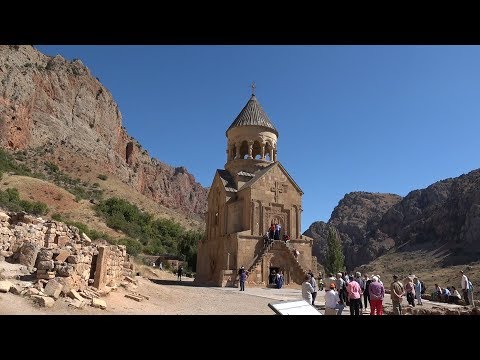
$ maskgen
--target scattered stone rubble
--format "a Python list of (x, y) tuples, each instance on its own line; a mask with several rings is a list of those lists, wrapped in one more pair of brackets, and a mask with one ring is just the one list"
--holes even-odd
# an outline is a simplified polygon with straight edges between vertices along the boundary
[[(463, 306), (447, 307), (443, 305), (435, 305), (430, 308), (421, 306), (417, 306), (413, 307), (405, 304), (405, 300), (402, 306), (402, 314), (405, 315), (480, 315), (480, 308), (476, 307), (468, 306)], [(384, 315), (393, 315), (393, 310), (392, 306), (384, 306)]]
[[(93, 242), (77, 228), (57, 221), (49, 221), (29, 215), (23, 212), (15, 213), (8, 213), (0, 211), (0, 260), (24, 265), (30, 278), (26, 281), (21, 281), (20, 287), (8, 280), (0, 280), (0, 292), (10, 292), (18, 295), (29, 296), (41, 306), (52, 307), (56, 299), (60, 297), (68, 297), (71, 301), (70, 305), (76, 308), (82, 308), (87, 304), (102, 309), (108, 308), (106, 302), (99, 298), (106, 295), (118, 286), (126, 283), (131, 283), (133, 270), (133, 264), (130, 260), (125, 246), (100, 244)], [(16, 277), (22, 280), (22, 275)]]

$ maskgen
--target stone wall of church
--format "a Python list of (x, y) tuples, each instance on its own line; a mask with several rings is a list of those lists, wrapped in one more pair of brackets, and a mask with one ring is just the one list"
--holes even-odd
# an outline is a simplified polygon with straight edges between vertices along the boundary
[(239, 267), (237, 260), (237, 234), (231, 234), (214, 238), (206, 239), (206, 241), (201, 241), (198, 246), (197, 265), (195, 282), (201, 284), (220, 286), (222, 286), (224, 274), (222, 273), (226, 270), (237, 270)]
[(255, 230), (253, 235), (261, 235), (266, 232), (272, 221), (278, 221), (282, 226), (282, 234), (286, 233), (292, 238), (298, 238), (301, 234), (300, 213), (301, 195), (285, 175), (279, 168), (274, 168), (266, 174), (254, 184), (251, 190), (251, 198), (255, 202), (262, 204), (262, 208), (258, 210), (258, 218), (253, 219), (252, 224)]
[(300, 253), (298, 260), (301, 266), (306, 270), (310, 269), (316, 273), (316, 264), (313, 264), (312, 257), (312, 249), (313, 243), (311, 239), (303, 236), (304, 239), (300, 240), (291, 240), (290, 242), (292, 247), (299, 251)]
[(260, 254), (263, 248), (263, 239), (260, 237), (249, 236), (247, 235), (243, 236), (239, 235), (238, 240), (238, 244), (237, 261), (238, 267), (243, 266), (248, 270), (248, 268), (251, 264), (256, 254)]

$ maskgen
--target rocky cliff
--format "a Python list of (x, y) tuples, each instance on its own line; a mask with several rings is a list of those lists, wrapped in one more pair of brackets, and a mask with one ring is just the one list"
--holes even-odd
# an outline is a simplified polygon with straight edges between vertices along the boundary
[(378, 225), (381, 220), (383, 215), (395, 204), (402, 200), (401, 196), (393, 194), (372, 193), (364, 192), (353, 192), (346, 195), (335, 208), (328, 223), (321, 222), (314, 222), (304, 234), (314, 238), (314, 242), (313, 253), (321, 263), (325, 261), (327, 231), (329, 225), (333, 226), (337, 229), (343, 244), (346, 265), (349, 269), (372, 260), (393, 246), (393, 241), (383, 234), (377, 231)]
[[(458, 177), (439, 181), (424, 189), (412, 191), (402, 199), (399, 195), (356, 192), (347, 194), (334, 210), (328, 223), (337, 229), (342, 240), (347, 268), (351, 269), (375, 259), (389, 250), (395, 251), (422, 250), (437, 250), (442, 252), (443, 266), (466, 264), (479, 259), (480, 255), (480, 193), (480, 169)], [(322, 261), (325, 259), (326, 229), (328, 225), (323, 222), (314, 222), (304, 234), (315, 238), (314, 255)]]
[(30, 46), (0, 46), (0, 146), (13, 152), (23, 150), (31, 157), (38, 155), (57, 165), (62, 170), (69, 173), (73, 163), (77, 168), (85, 167), (92, 171), (111, 174), (127, 184), (137, 191), (153, 199), (160, 204), (185, 214), (198, 217), (206, 211), (208, 189), (203, 188), (184, 167), (174, 168), (150, 157), (137, 141), (127, 134), (122, 125), (122, 117), (120, 111), (111, 94), (90, 72), (79, 59), (68, 61), (58, 55), (54, 57), (46, 56)]

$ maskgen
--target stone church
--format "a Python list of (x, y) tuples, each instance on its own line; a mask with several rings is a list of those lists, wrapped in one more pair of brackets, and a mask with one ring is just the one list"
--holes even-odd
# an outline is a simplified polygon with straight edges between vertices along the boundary
[[(243, 265), (248, 272), (247, 285), (269, 285), (272, 281), (271, 275), (280, 271), (284, 274), (285, 285), (302, 283), (308, 269), (317, 274), (317, 260), (312, 254), (312, 239), (301, 234), (301, 203), (303, 192), (279, 161), (277, 151), (279, 133), (264, 111), (254, 94), (226, 131), (227, 144), (225, 169), (217, 169), (208, 196), (208, 210), (206, 216), (206, 237), (199, 242), (195, 283), (216, 286), (236, 286), (238, 269)], [(272, 224), (279, 224), (281, 228), (279, 239), (265, 242), (264, 236)]]

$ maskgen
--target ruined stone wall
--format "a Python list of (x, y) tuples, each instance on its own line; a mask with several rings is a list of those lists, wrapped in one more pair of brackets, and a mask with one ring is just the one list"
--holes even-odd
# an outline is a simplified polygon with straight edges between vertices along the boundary
[(94, 287), (102, 291), (107, 286), (117, 286), (122, 279), (126, 276), (128, 276), (128, 267), (125, 267), (125, 259), (127, 255), (125, 246), (108, 245), (110, 246), (99, 246), (95, 267)]
[(30, 271), (34, 272), (37, 278), (47, 280), (55, 279), (57, 283), (63, 285), (63, 292), (67, 293), (71, 290), (84, 291), (90, 284), (102, 290), (107, 286), (116, 286), (127, 276), (131, 275), (133, 265), (129, 260), (125, 246), (121, 245), (101, 245), (93, 243), (85, 234), (81, 233), (78, 228), (54, 221), (48, 221), (22, 213), (7, 213), (0, 211), (0, 256), (12, 262), (19, 263), (28, 267)]

